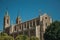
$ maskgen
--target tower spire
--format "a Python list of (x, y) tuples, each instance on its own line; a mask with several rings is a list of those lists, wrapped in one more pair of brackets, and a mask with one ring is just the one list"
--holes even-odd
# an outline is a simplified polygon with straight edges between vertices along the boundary
[(8, 16), (8, 11), (6, 7), (5, 17), (6, 16)]
[(19, 13), (19, 9), (18, 11), (16, 20), (16, 24), (20, 24), (21, 23), (21, 19), (19, 15), (20, 11)]
[(20, 10), (18, 10), (17, 17), (21, 17), (19, 16), (20, 14), (19, 15), (20, 11), (19, 13)]
[(6, 30), (9, 26), (10, 28), (10, 16), (8, 14), (7, 8), (5, 14), (4, 19), (4, 23), (3, 27), (4, 26), (3, 28), (7, 34), (9, 32), (6, 32), (5, 28)]

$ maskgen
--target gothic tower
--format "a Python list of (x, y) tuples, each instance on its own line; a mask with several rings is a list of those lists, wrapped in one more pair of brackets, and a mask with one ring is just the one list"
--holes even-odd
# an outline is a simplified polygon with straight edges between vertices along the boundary
[(16, 20), (16, 24), (20, 24), (21, 22), (20, 16), (17, 16)]
[(45, 14), (40, 16), (40, 21), (42, 21), (42, 26), (40, 27), (41, 29), (40, 37), (41, 35), (40, 39), (41, 37), (41, 40), (44, 40), (43, 34), (44, 36), (45, 31), (47, 28), (52, 22), (52, 18), (50, 17), (45, 13)]
[(20, 11), (18, 10), (16, 21), (16, 24), (20, 24), (21, 23), (21, 19), (19, 15)]
[(4, 25), (3, 29), (4, 31), (8, 28), (10, 27), (10, 16), (8, 15), (8, 11), (5, 12), (4, 21)]

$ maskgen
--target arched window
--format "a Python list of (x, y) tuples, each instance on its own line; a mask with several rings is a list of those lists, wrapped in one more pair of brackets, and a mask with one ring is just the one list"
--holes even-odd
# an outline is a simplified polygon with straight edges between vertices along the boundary
[(36, 20), (37, 25), (41, 24), (40, 23), (40, 21), (38, 20)]
[(47, 23), (45, 24), (47, 26), (45, 28), (47, 28), (48, 23), (47, 25)]
[(7, 24), (9, 24), (9, 20), (7, 18)]
[(33, 25), (35, 28), (35, 21), (33, 21)]
[(27, 22), (27, 28), (29, 28), (29, 22)]
[(44, 18), (47, 19), (47, 17)]
[(21, 25), (20, 28), (21, 30)]
[(16, 32), (16, 25), (14, 28)]
[(30, 27), (32, 27), (32, 22), (30, 22)]

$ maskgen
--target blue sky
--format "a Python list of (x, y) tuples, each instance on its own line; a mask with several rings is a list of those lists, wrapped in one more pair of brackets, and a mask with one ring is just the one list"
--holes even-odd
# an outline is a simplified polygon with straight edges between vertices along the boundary
[(23, 22), (34, 18), (37, 17), (38, 17), (39, 13), (40, 15), (39, 10), (42, 10), (40, 11), (44, 13), (41, 14), (46, 13), (54, 19), (52, 20), (60, 20), (60, 0), (0, 0), (0, 30), (4, 29), (3, 28), (3, 20), (6, 9), (7, 7), (8, 10), (11, 22), (11, 24), (15, 24), (16, 20), (16, 18), (19, 10), (19, 15), (21, 18)]

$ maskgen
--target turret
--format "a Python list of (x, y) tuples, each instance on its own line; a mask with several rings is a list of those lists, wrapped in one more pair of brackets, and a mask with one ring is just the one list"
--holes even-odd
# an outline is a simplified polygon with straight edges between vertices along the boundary
[(8, 11), (6, 11), (4, 17), (4, 27), (3, 28), (4, 30), (8, 28), (9, 26), (10, 28), (10, 16), (8, 15)]
[(17, 16), (16, 20), (16, 24), (20, 24), (21, 23), (21, 19), (20, 16)]

